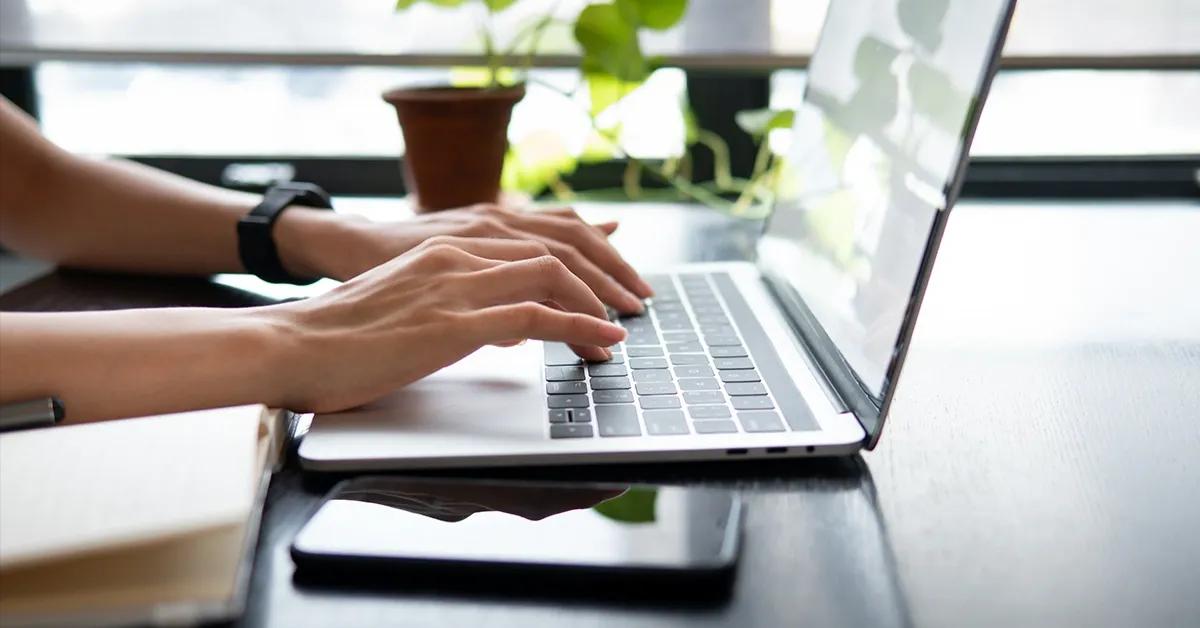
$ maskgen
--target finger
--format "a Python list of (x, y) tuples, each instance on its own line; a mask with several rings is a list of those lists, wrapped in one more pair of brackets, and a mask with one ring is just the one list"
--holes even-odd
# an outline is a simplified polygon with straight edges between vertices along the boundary
[(511, 220), (519, 229), (550, 237), (561, 242), (572, 245), (604, 271), (637, 296), (644, 298), (652, 296), (653, 290), (621, 256), (598, 230), (579, 220), (550, 215), (518, 215), (513, 216)]
[[(569, 208), (559, 208), (544, 210), (535, 213), (542, 213), (564, 218), (583, 221), (582, 217), (573, 209)], [(613, 234), (619, 225), (618, 221), (613, 220), (592, 224), (592, 226), (604, 233), (606, 236)]]
[(594, 226), (603, 232), (606, 236), (610, 236), (616, 231), (619, 226), (619, 221), (608, 221), (606, 222), (594, 224)]
[(424, 270), (429, 273), (463, 271), (476, 271), (488, 269), (497, 266), (503, 262), (481, 257), (463, 249), (444, 242), (438, 242), (421, 249), (415, 252), (421, 263), (425, 265)]
[(563, 342), (573, 345), (590, 348), (584, 358), (591, 360), (606, 360), (611, 356), (605, 348), (623, 340), (626, 334), (624, 329), (610, 322), (584, 314), (560, 311), (540, 303), (525, 302), (481, 309), (474, 313), (471, 327), (474, 334), (474, 340), (481, 345), (508, 338), (521, 337), (548, 341)]
[(544, 256), (551, 253), (543, 243), (529, 239), (505, 239), (501, 237), (490, 237), (486, 238), (476, 237), (438, 236), (429, 240), (448, 245), (470, 253), (474, 256), (497, 261), (514, 261), (534, 258)]
[(622, 313), (640, 314), (645, 309), (642, 300), (632, 293), (588, 259), (574, 247), (543, 236), (529, 234), (529, 238), (534, 238), (546, 247), (553, 255), (561, 260), (592, 289), (600, 300), (611, 305)]
[(555, 302), (568, 311), (582, 313), (603, 319), (607, 318), (603, 304), (586, 284), (555, 257), (546, 256), (532, 259), (503, 263), (495, 267), (474, 273), (465, 278), (465, 298), (475, 307), (485, 307), (529, 301), (534, 302)]
[[(579, 356), (592, 361), (597, 360), (593, 356), (598, 355), (594, 350), (596, 348), (588, 345), (580, 345), (571, 343), (567, 343), (568, 347), (572, 349)], [(604, 351), (601, 361), (605, 361), (612, 358), (612, 350), (608, 347), (601, 347)], [(563, 311), (569, 311), (560, 304), (553, 301), (548, 301), (544, 305)]]
[[(644, 305), (640, 299), (588, 259), (574, 247), (549, 237), (530, 232), (525, 232), (501, 223), (496, 223), (490, 232), (493, 237), (487, 239), (494, 240), (502, 238), (531, 242), (523, 246), (540, 249), (539, 255), (551, 254), (557, 257), (590, 287), (602, 301), (609, 304), (622, 313), (641, 313), (644, 309)], [(473, 240), (481, 238), (456, 238), (460, 240)]]

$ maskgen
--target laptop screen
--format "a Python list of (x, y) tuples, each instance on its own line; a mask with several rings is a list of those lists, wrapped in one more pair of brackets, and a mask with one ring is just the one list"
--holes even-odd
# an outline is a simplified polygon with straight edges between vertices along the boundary
[(759, 252), (763, 265), (797, 292), (867, 390), (878, 399), (885, 393), (886, 379), (937, 212), (947, 209), (972, 121), (973, 104), (979, 100), (1008, 11), (1009, 0), (833, 0), (809, 68), (804, 103), (797, 113), (792, 140), (780, 181), (780, 195)]

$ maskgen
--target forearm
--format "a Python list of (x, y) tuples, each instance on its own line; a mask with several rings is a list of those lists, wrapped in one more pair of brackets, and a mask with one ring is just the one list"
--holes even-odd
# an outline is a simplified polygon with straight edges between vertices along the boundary
[[(175, 274), (206, 274), (243, 271), (237, 251), (236, 223), (260, 200), (258, 196), (210, 186), (130, 162), (79, 157), (64, 151), (43, 138), (29, 119), (0, 98), (0, 244), (27, 255), (66, 265), (117, 271)], [(300, 275), (303, 271), (322, 272), (303, 257), (311, 243), (329, 237), (341, 220), (328, 212), (295, 208), (286, 211), (276, 227), (276, 238), (284, 266)]]
[(285, 404), (281, 353), (288, 335), (271, 317), (270, 308), (236, 309), (177, 308), (173, 309), (67, 313), (0, 313), (0, 403), (53, 395), (63, 400), (70, 422), (86, 421), (260, 402), (275, 406)]
[(28, 197), (29, 208), (20, 213), (21, 221), (10, 220), (4, 229), (6, 244), (29, 255), (64, 265), (132, 272), (203, 274), (241, 271), (235, 238), (237, 221), (257, 202), (255, 196), (214, 188), (129, 162), (101, 160), (62, 155), (47, 173), (47, 181)]

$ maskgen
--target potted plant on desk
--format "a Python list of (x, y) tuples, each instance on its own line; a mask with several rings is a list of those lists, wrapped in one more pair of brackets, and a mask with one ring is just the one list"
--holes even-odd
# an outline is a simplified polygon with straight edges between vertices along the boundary
[[(501, 172), (507, 147), (507, 129), (513, 107), (525, 96), (525, 85), (515, 72), (502, 66), (524, 48), (524, 69), (528, 70), (545, 30), (553, 24), (563, 24), (551, 11), (520, 31), (502, 51), (492, 27), (492, 16), (509, 8), (517, 0), (397, 0), (396, 10), (404, 10), (422, 1), (444, 7), (458, 7), (471, 2), (480, 2), (488, 15), (481, 30), (487, 65), (486, 81), (481, 86), (469, 87), (446, 85), (392, 89), (383, 94), (384, 100), (395, 107), (405, 142), (404, 176), (417, 211), (433, 211), (498, 200)], [(638, 48), (638, 29), (666, 30), (678, 22), (686, 9), (687, 0), (618, 0), (587, 4), (570, 26), (583, 52), (581, 67), (590, 85), (620, 85), (644, 79), (651, 69)]]

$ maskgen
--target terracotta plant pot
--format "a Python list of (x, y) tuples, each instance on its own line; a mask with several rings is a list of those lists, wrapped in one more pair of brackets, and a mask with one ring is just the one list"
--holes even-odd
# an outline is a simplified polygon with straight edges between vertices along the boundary
[(403, 168), (407, 189), (414, 197), (414, 208), (421, 213), (498, 200), (501, 171), (507, 146), (507, 130), (513, 106), (525, 95), (524, 85), (501, 88), (470, 88), (436, 87), (394, 89), (383, 94), (383, 99), (396, 108), (406, 147)]

